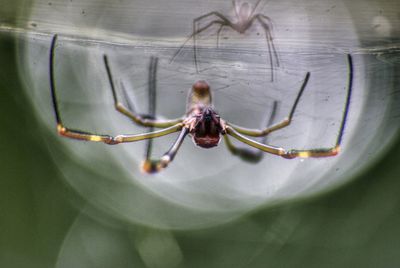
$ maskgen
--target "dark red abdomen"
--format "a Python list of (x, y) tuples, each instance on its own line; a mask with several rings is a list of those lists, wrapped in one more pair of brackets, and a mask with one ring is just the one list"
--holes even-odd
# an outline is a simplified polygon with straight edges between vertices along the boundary
[(219, 134), (217, 135), (209, 135), (201, 136), (193, 135), (193, 140), (197, 146), (199, 146), (203, 148), (210, 148), (214, 147), (218, 145), (220, 140), (220, 136)]
[(206, 108), (203, 112), (201, 116), (198, 117), (196, 124), (194, 128), (191, 132), (192, 137), (195, 144), (203, 148), (210, 148), (214, 147), (218, 145), (220, 141), (221, 126), (219, 116), (210, 108)]

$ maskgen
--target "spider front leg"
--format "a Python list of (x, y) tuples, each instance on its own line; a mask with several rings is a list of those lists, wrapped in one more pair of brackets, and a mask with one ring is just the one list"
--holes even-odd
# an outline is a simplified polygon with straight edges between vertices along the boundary
[[(232, 28), (233, 28), (233, 26), (231, 22), (224, 16), (220, 13), (214, 11), (201, 16), (193, 20), (193, 33), (197, 33), (197, 34), (193, 34), (194, 62), (195, 62), (196, 72), (200, 72), (199, 71), (197, 56), (197, 50), (196, 35), (205, 30), (211, 26), (212, 24), (217, 23), (221, 24), (220, 28), (217, 32), (217, 42), (219, 47), (219, 36), (220, 32), (224, 26), (228, 26)], [(197, 28), (197, 24), (200, 23), (201, 20), (206, 18), (213, 15), (214, 15), (218, 17), (221, 21), (218, 20), (210, 22), (207, 26), (203, 27), (201, 31), (199, 31), (195, 28)]]
[(220, 34), (223, 29), (226, 25), (222, 24), (221, 23), (220, 27), (217, 32), (217, 43), (216, 41), (217, 48), (218, 50), (219, 46)]
[(172, 162), (185, 138), (189, 132), (189, 130), (187, 127), (183, 127), (177, 139), (173, 144), (169, 150), (160, 158), (155, 160), (146, 159), (142, 164), (142, 168), (143, 172), (150, 173), (156, 173), (167, 167), (170, 162)]
[[(232, 154), (237, 156), (239, 157), (243, 160), (248, 162), (257, 163), (263, 158), (264, 154), (261, 150), (254, 150), (254, 148), (247, 148), (236, 146), (232, 143), (228, 135), (224, 135), (224, 139), (227, 146), (229, 150)], [(278, 102), (274, 100), (273, 107), (267, 126), (269, 126), (273, 123), (276, 113)], [(265, 135), (261, 141), (262, 144), (265, 144), (267, 140), (267, 135)]]
[(242, 134), (254, 137), (259, 137), (267, 135), (272, 132), (283, 128), (289, 125), (290, 125), (291, 122), (296, 109), (302, 95), (306, 87), (310, 77), (310, 73), (308, 72), (305, 77), (305, 78), (293, 104), (289, 114), (287, 118), (283, 119), (282, 121), (278, 123), (261, 130), (255, 129), (251, 129), (238, 126), (231, 123), (226, 123), (229, 125), (238, 132)]
[(54, 73), (55, 53), (55, 46), (57, 39), (57, 35), (54, 35), (52, 39), (50, 50), (49, 61), (49, 69), (50, 89), (51, 97), (57, 125), (57, 130), (60, 135), (70, 138), (80, 140), (99, 142), (103, 142), (110, 145), (115, 144), (128, 142), (132, 142), (164, 136), (181, 130), (184, 125), (180, 122), (174, 125), (164, 129), (157, 131), (147, 133), (137, 134), (126, 134), (114, 136), (93, 133), (74, 129), (67, 127), (63, 124), (58, 104), (56, 89)]
[[(148, 173), (154, 173), (158, 172), (167, 167), (169, 163), (173, 160), (178, 150), (184, 139), (188, 133), (188, 130), (185, 126), (181, 131), (181, 132), (177, 139), (169, 150), (159, 159), (151, 159), (153, 140), (151, 139), (147, 140), (146, 147), (145, 155), (145, 159), (142, 163), (141, 167), (143, 172)], [(158, 58), (152, 57), (150, 62), (148, 82), (149, 88), (148, 87), (149, 97), (149, 101), (148, 108), (149, 116), (155, 115), (156, 110), (156, 83)], [(149, 129), (152, 131), (152, 128)]]
[[(171, 59), (170, 64), (181, 51), (189, 40), (193, 39), (194, 61), (196, 72), (199, 72), (197, 56), (197, 42), (196, 35), (197, 35), (206, 30), (215, 24), (220, 24), (222, 28), (222, 26), (228, 26), (232, 27), (232, 23), (224, 16), (221, 13), (217, 12), (212, 12), (205, 14), (194, 19), (193, 22), (193, 29), (192, 33), (184, 42)], [(218, 18), (214, 20), (213, 20), (204, 26), (200, 28), (198, 26), (198, 22), (199, 24), (201, 20), (211, 16), (215, 16)]]
[(138, 124), (146, 127), (150, 127), (163, 128), (172, 126), (183, 121), (181, 119), (164, 120), (156, 119), (153, 114), (151, 118), (145, 115), (141, 115), (134, 111), (133, 103), (128, 102), (129, 109), (122, 104), (119, 100), (118, 97), (113, 80), (110, 66), (108, 60), (108, 58), (105, 54), (103, 57), (111, 89), (115, 107), (117, 111), (118, 111), (129, 118), (133, 121)]
[(301, 158), (307, 158), (311, 157), (315, 158), (322, 157), (328, 157), (337, 155), (340, 151), (340, 147), (342, 140), (349, 111), (351, 96), (352, 92), (353, 76), (353, 68), (352, 57), (349, 53), (347, 56), (348, 66), (348, 72), (349, 72), (347, 84), (347, 93), (339, 132), (337, 138), (336, 143), (333, 147), (327, 148), (304, 149), (300, 150), (296, 149), (286, 150), (286, 149), (264, 144), (258, 142), (248, 138), (242, 135), (231, 126), (228, 125), (226, 128), (226, 133), (232, 136), (242, 142), (256, 148), (268, 153), (274, 154), (289, 159), (300, 157)]

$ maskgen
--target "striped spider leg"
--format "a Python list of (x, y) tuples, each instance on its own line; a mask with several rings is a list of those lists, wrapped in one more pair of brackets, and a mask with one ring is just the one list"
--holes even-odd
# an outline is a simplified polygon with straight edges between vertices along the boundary
[[(241, 147), (234, 145), (228, 135), (224, 135), (224, 140), (226, 145), (228, 149), (232, 154), (237, 156), (241, 158), (243, 160), (248, 162), (255, 163), (259, 162), (263, 158), (264, 154), (264, 152), (258, 149), (251, 147)], [(273, 123), (275, 118), (278, 105), (278, 101), (274, 101), (272, 110), (270, 116), (268, 120), (267, 126), (271, 126)], [(264, 135), (259, 143), (266, 144), (268, 135)]]
[(255, 129), (249, 129), (227, 123), (226, 133), (232, 136), (242, 142), (263, 151), (290, 159), (300, 157), (300, 158), (317, 157), (328, 157), (337, 155), (340, 151), (340, 146), (342, 141), (349, 110), (352, 91), (353, 77), (353, 64), (352, 57), (349, 53), (347, 56), (348, 71), (347, 92), (343, 113), (339, 131), (335, 145), (329, 148), (324, 148), (302, 149), (303, 150), (293, 149), (289, 150), (260, 143), (249, 138), (243, 135), (255, 137), (264, 136), (272, 132), (283, 128), (287, 126), (291, 123), (296, 107), (305, 88), (310, 75), (308, 72), (302, 86), (290, 112), (289, 116), (279, 123), (261, 130)]
[(51, 97), (56, 120), (58, 133), (61, 135), (69, 138), (87, 141), (101, 142), (112, 145), (121, 143), (132, 142), (155, 138), (167, 135), (176, 132), (181, 131), (184, 127), (182, 120), (167, 120), (167, 121), (152, 119), (145, 119), (138, 114), (125, 108), (118, 100), (112, 79), (110, 70), (106, 56), (104, 56), (104, 60), (109, 78), (110, 78), (110, 83), (115, 103), (117, 110), (130, 118), (135, 122), (144, 126), (151, 126), (164, 128), (160, 130), (146, 133), (136, 134), (124, 134), (113, 136), (102, 134), (97, 134), (66, 127), (62, 121), (60, 110), (58, 104), (56, 92), (56, 86), (54, 73), (55, 57), (55, 50), (57, 38), (55, 34), (52, 39), (50, 50), (49, 63), (50, 85)]
[[(234, 0), (232, 1), (235, 13), (235, 21), (230, 20), (220, 12), (213, 11), (198, 17), (193, 20), (193, 29), (192, 33), (175, 53), (169, 62), (171, 62), (179, 55), (181, 51), (190, 40), (193, 39), (193, 48), (194, 52), (193, 54), (196, 71), (199, 72), (197, 37), (199, 34), (213, 26), (217, 25), (218, 27), (216, 40), (218, 49), (219, 45), (220, 35), (224, 27), (229, 28), (243, 35), (256, 22), (263, 28), (265, 35), (267, 45), (267, 49), (269, 57), (269, 62), (271, 70), (271, 81), (274, 81), (274, 64), (278, 68), (280, 64), (278, 54), (273, 41), (272, 30), (273, 32), (273, 24), (271, 18), (260, 13), (254, 14), (257, 7), (261, 0), (257, 0), (253, 8), (249, 2), (244, 2), (240, 4)], [(201, 21), (212, 19), (208, 23), (201, 27)]]
[[(178, 137), (171, 147), (161, 158), (157, 159), (152, 159), (151, 157), (153, 145), (153, 139), (148, 139), (146, 142), (145, 160), (142, 163), (142, 171), (148, 173), (155, 173), (166, 167), (174, 158), (185, 137), (188, 133), (185, 128)], [(155, 116), (156, 110), (156, 86), (157, 78), (158, 58), (151, 56), (149, 68), (148, 85), (148, 91), (149, 95), (148, 97), (149, 101), (148, 106), (148, 117), (151, 118)], [(153, 127), (149, 127), (149, 131), (153, 131)]]

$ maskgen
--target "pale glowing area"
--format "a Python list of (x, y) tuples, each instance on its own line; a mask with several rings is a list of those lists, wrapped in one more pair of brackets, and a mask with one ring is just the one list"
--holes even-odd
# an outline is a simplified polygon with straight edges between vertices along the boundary
[(393, 28), (389, 20), (384, 16), (377, 16), (373, 17), (371, 25), (373, 28), (376, 34), (382, 37), (390, 37), (392, 32), (392, 28)]
[[(381, 127), (390, 105), (382, 75), (373, 57), (362, 53), (352, 53), (360, 48), (356, 23), (372, 32), (371, 23), (377, 34), (384, 36), (393, 31), (390, 20), (383, 17), (373, 18), (376, 10), (372, 6), (367, 18), (353, 23), (353, 9), (341, 1), (327, 0), (309, 2), (301, 1), (294, 5), (292, 1), (259, 2), (255, 13), (271, 17), (273, 41), (279, 61), (278, 67), (271, 43), (266, 42), (265, 29), (256, 23), (242, 34), (225, 26), (220, 33), (219, 48), (216, 43), (219, 26), (213, 26), (196, 36), (198, 71), (194, 62), (193, 40), (189, 40), (180, 52), (175, 54), (193, 32), (193, 19), (216, 10), (235, 22), (232, 1), (140, 1), (124, 1), (113, 4), (93, 5), (89, 0), (77, 5), (75, 1), (62, 3), (37, 0), (33, 5), (31, 21), (36, 23), (36, 32), (29, 33), (21, 42), (21, 77), (25, 77), (29, 86), (26, 91), (40, 120), (56, 137), (56, 145), (48, 146), (67, 183), (84, 199), (97, 208), (127, 222), (162, 228), (181, 229), (197, 229), (230, 222), (260, 207), (311, 196), (345, 183), (366, 163), (365, 155), (375, 155), (379, 148), (370, 144), (385, 129)], [(257, 164), (246, 162), (229, 151), (224, 141), (210, 150), (195, 146), (188, 135), (171, 163), (168, 158), (158, 162), (180, 135), (175, 130), (153, 140), (150, 161), (144, 161), (147, 143), (136, 135), (150, 130), (135, 123), (137, 117), (127, 118), (124, 108), (129, 106), (128, 100), (139, 114), (145, 114), (148, 108), (150, 60), (153, 56), (159, 58), (156, 79), (156, 114), (164, 119), (180, 118), (185, 115), (189, 90), (196, 81), (205, 80), (210, 87), (215, 109), (223, 120), (250, 129), (265, 128), (276, 103), (277, 107), (272, 124), (281, 129), (269, 133), (266, 140), (270, 153), (263, 153)], [(339, 154), (329, 157), (309, 158), (311, 151), (334, 146), (337, 140), (346, 100), (349, 71), (346, 57), (348, 53), (353, 55), (355, 76), (349, 112)], [(58, 130), (64, 137), (57, 135), (49, 88), (49, 47), (54, 33), (58, 34), (54, 73), (58, 100), (63, 126), (59, 125)], [(154, 239), (151, 235), (137, 243), (141, 258), (146, 259)], [(115, 104), (103, 56), (108, 58), (120, 104)], [(309, 80), (290, 123), (288, 117), (297, 95), (308, 73)], [(171, 263), (179, 263), (180, 248), (168, 240), (173, 251)], [(299, 153), (300, 158), (285, 159), (279, 155), (291, 150)], [(257, 150), (232, 137), (232, 144), (251, 150)], [(370, 80), (369, 73), (379, 75), (379, 87)], [(177, 9), (169, 9), (167, 16), (164, 9), (175, 4)], [(156, 174), (147, 174), (143, 171), (162, 170)], [(107, 145), (123, 141), (131, 142), (111, 146)], [(341, 24), (337, 23), (339, 18), (348, 18)], [(67, 137), (80, 138), (87, 141), (72, 140)], [(201, 24), (206, 25), (211, 21), (204, 19)], [(261, 137), (252, 137), (260, 144)], [(331, 151), (320, 156), (339, 153)], [(271, 55), (274, 79), (272, 83)], [(94, 133), (91, 136), (78, 133)], [(391, 137), (391, 133), (384, 133), (386, 137)]]
[(175, 238), (171, 234), (166, 231), (154, 231), (149, 232), (144, 232), (144, 235), (139, 235), (139, 237), (135, 238), (135, 244), (137, 248), (139, 254), (143, 261), (146, 265), (146, 267), (176, 267), (180, 264), (183, 259), (182, 253), (180, 248)]

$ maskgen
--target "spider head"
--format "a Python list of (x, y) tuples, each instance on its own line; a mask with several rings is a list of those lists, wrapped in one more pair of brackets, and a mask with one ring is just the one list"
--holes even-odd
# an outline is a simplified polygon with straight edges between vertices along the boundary
[(219, 115), (209, 106), (199, 109), (199, 113), (195, 116), (195, 120), (194, 126), (191, 130), (191, 134), (194, 142), (197, 146), (204, 148), (210, 148), (214, 147), (218, 145), (220, 141), (220, 134), (222, 133), (223, 129)]

